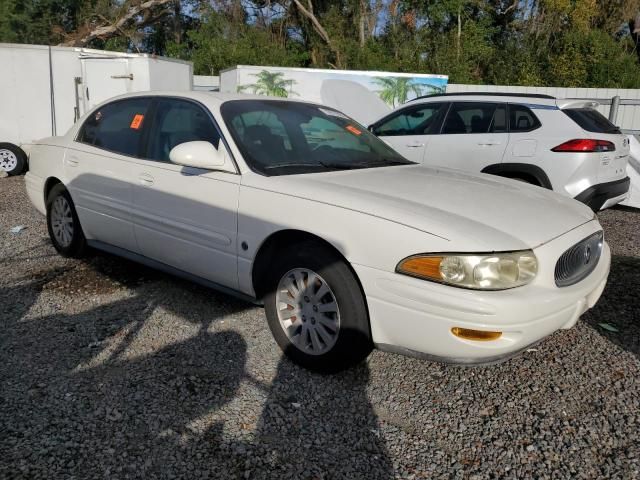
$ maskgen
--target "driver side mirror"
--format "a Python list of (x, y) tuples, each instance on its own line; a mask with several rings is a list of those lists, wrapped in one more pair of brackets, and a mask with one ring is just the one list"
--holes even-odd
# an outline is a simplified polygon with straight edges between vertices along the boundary
[(182, 166), (213, 170), (218, 170), (228, 164), (228, 155), (224, 144), (221, 140), (217, 149), (209, 142), (205, 141), (192, 141), (180, 144), (176, 146), (170, 151), (169, 156), (171, 162)]

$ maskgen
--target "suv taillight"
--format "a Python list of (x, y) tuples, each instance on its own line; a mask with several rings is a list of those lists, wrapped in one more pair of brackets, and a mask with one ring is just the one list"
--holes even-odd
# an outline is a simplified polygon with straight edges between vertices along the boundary
[(615, 151), (615, 146), (612, 142), (604, 140), (582, 139), (572, 139), (551, 149), (554, 152), (581, 152), (585, 153), (590, 152), (604, 152)]

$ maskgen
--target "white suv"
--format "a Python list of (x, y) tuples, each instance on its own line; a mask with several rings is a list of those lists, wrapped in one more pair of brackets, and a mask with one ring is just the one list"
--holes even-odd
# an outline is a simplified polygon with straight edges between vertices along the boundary
[(629, 151), (629, 139), (593, 107), (597, 104), (583, 101), (561, 100), (546, 95), (459, 93), (425, 96), (409, 102), (370, 126), (370, 130), (410, 160), (429, 165), (493, 174), (516, 179), (547, 188), (579, 200), (597, 211), (614, 205), (625, 199), (629, 188), (629, 179), (626, 174)]

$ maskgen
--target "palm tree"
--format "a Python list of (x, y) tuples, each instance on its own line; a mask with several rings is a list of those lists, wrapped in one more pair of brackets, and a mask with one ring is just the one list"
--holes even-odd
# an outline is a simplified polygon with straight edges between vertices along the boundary
[(382, 100), (393, 107), (405, 103), (408, 99), (410, 93), (414, 93), (416, 97), (422, 95), (424, 85), (415, 82), (415, 80), (407, 77), (374, 77), (372, 81), (383, 89), (377, 92)]
[(284, 73), (280, 72), (271, 72), (264, 70), (256, 74), (251, 75), (257, 77), (256, 83), (252, 84), (238, 86), (237, 91), (242, 92), (248, 89), (252, 91), (252, 93), (257, 94), (280, 97), (287, 97), (290, 95), (296, 95), (298, 94), (290, 89), (296, 82), (294, 79), (284, 79)]

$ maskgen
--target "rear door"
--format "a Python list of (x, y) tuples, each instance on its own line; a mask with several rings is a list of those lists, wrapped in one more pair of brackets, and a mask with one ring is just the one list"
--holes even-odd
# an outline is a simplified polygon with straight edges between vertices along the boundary
[(506, 122), (506, 104), (490, 102), (453, 102), (446, 116), (439, 135), (433, 136), (427, 147), (424, 159), (424, 164), (441, 166), (468, 171), (479, 172), (487, 166), (501, 162), (509, 140)]
[(161, 98), (156, 101), (149, 119), (147, 147), (143, 158), (133, 165), (133, 194), (134, 206), (132, 213), (135, 234), (141, 253), (145, 256), (178, 269), (231, 288), (237, 288), (237, 214), (239, 194), (240, 176), (232, 173), (184, 167), (170, 162), (169, 153), (174, 146), (191, 141), (209, 141), (217, 148), (222, 144), (219, 132), (208, 111), (197, 103), (185, 99), (171, 98)]
[[(534, 164), (538, 164), (537, 157), (541, 147), (538, 141), (540, 137), (538, 130), (542, 125), (540, 121), (532, 109), (541, 108), (550, 108), (542, 106), (518, 104), (509, 103), (508, 108), (509, 138), (509, 145), (504, 154), (503, 163)], [(549, 107), (553, 109), (556, 107)]]
[(626, 176), (626, 169), (629, 157), (630, 148), (628, 137), (620, 132), (619, 128), (614, 125), (605, 117), (599, 112), (593, 108), (577, 105), (563, 108), (562, 112), (568, 116), (586, 132), (588, 138), (609, 141), (615, 145), (615, 151), (610, 151), (599, 153), (599, 162), (597, 174), (598, 182), (603, 183), (618, 180)]
[(440, 129), (441, 123), (449, 104), (445, 102), (421, 103), (408, 106), (382, 119), (371, 126), (370, 130), (407, 159), (419, 163), (423, 162), (425, 149)]
[(68, 188), (74, 201), (84, 232), (88, 238), (98, 240), (134, 252), (138, 252), (131, 221), (133, 162), (139, 154), (142, 144), (142, 128), (151, 100), (147, 98), (132, 98), (107, 104), (92, 113), (81, 127), (76, 138), (67, 149), (64, 161), (64, 171)]

